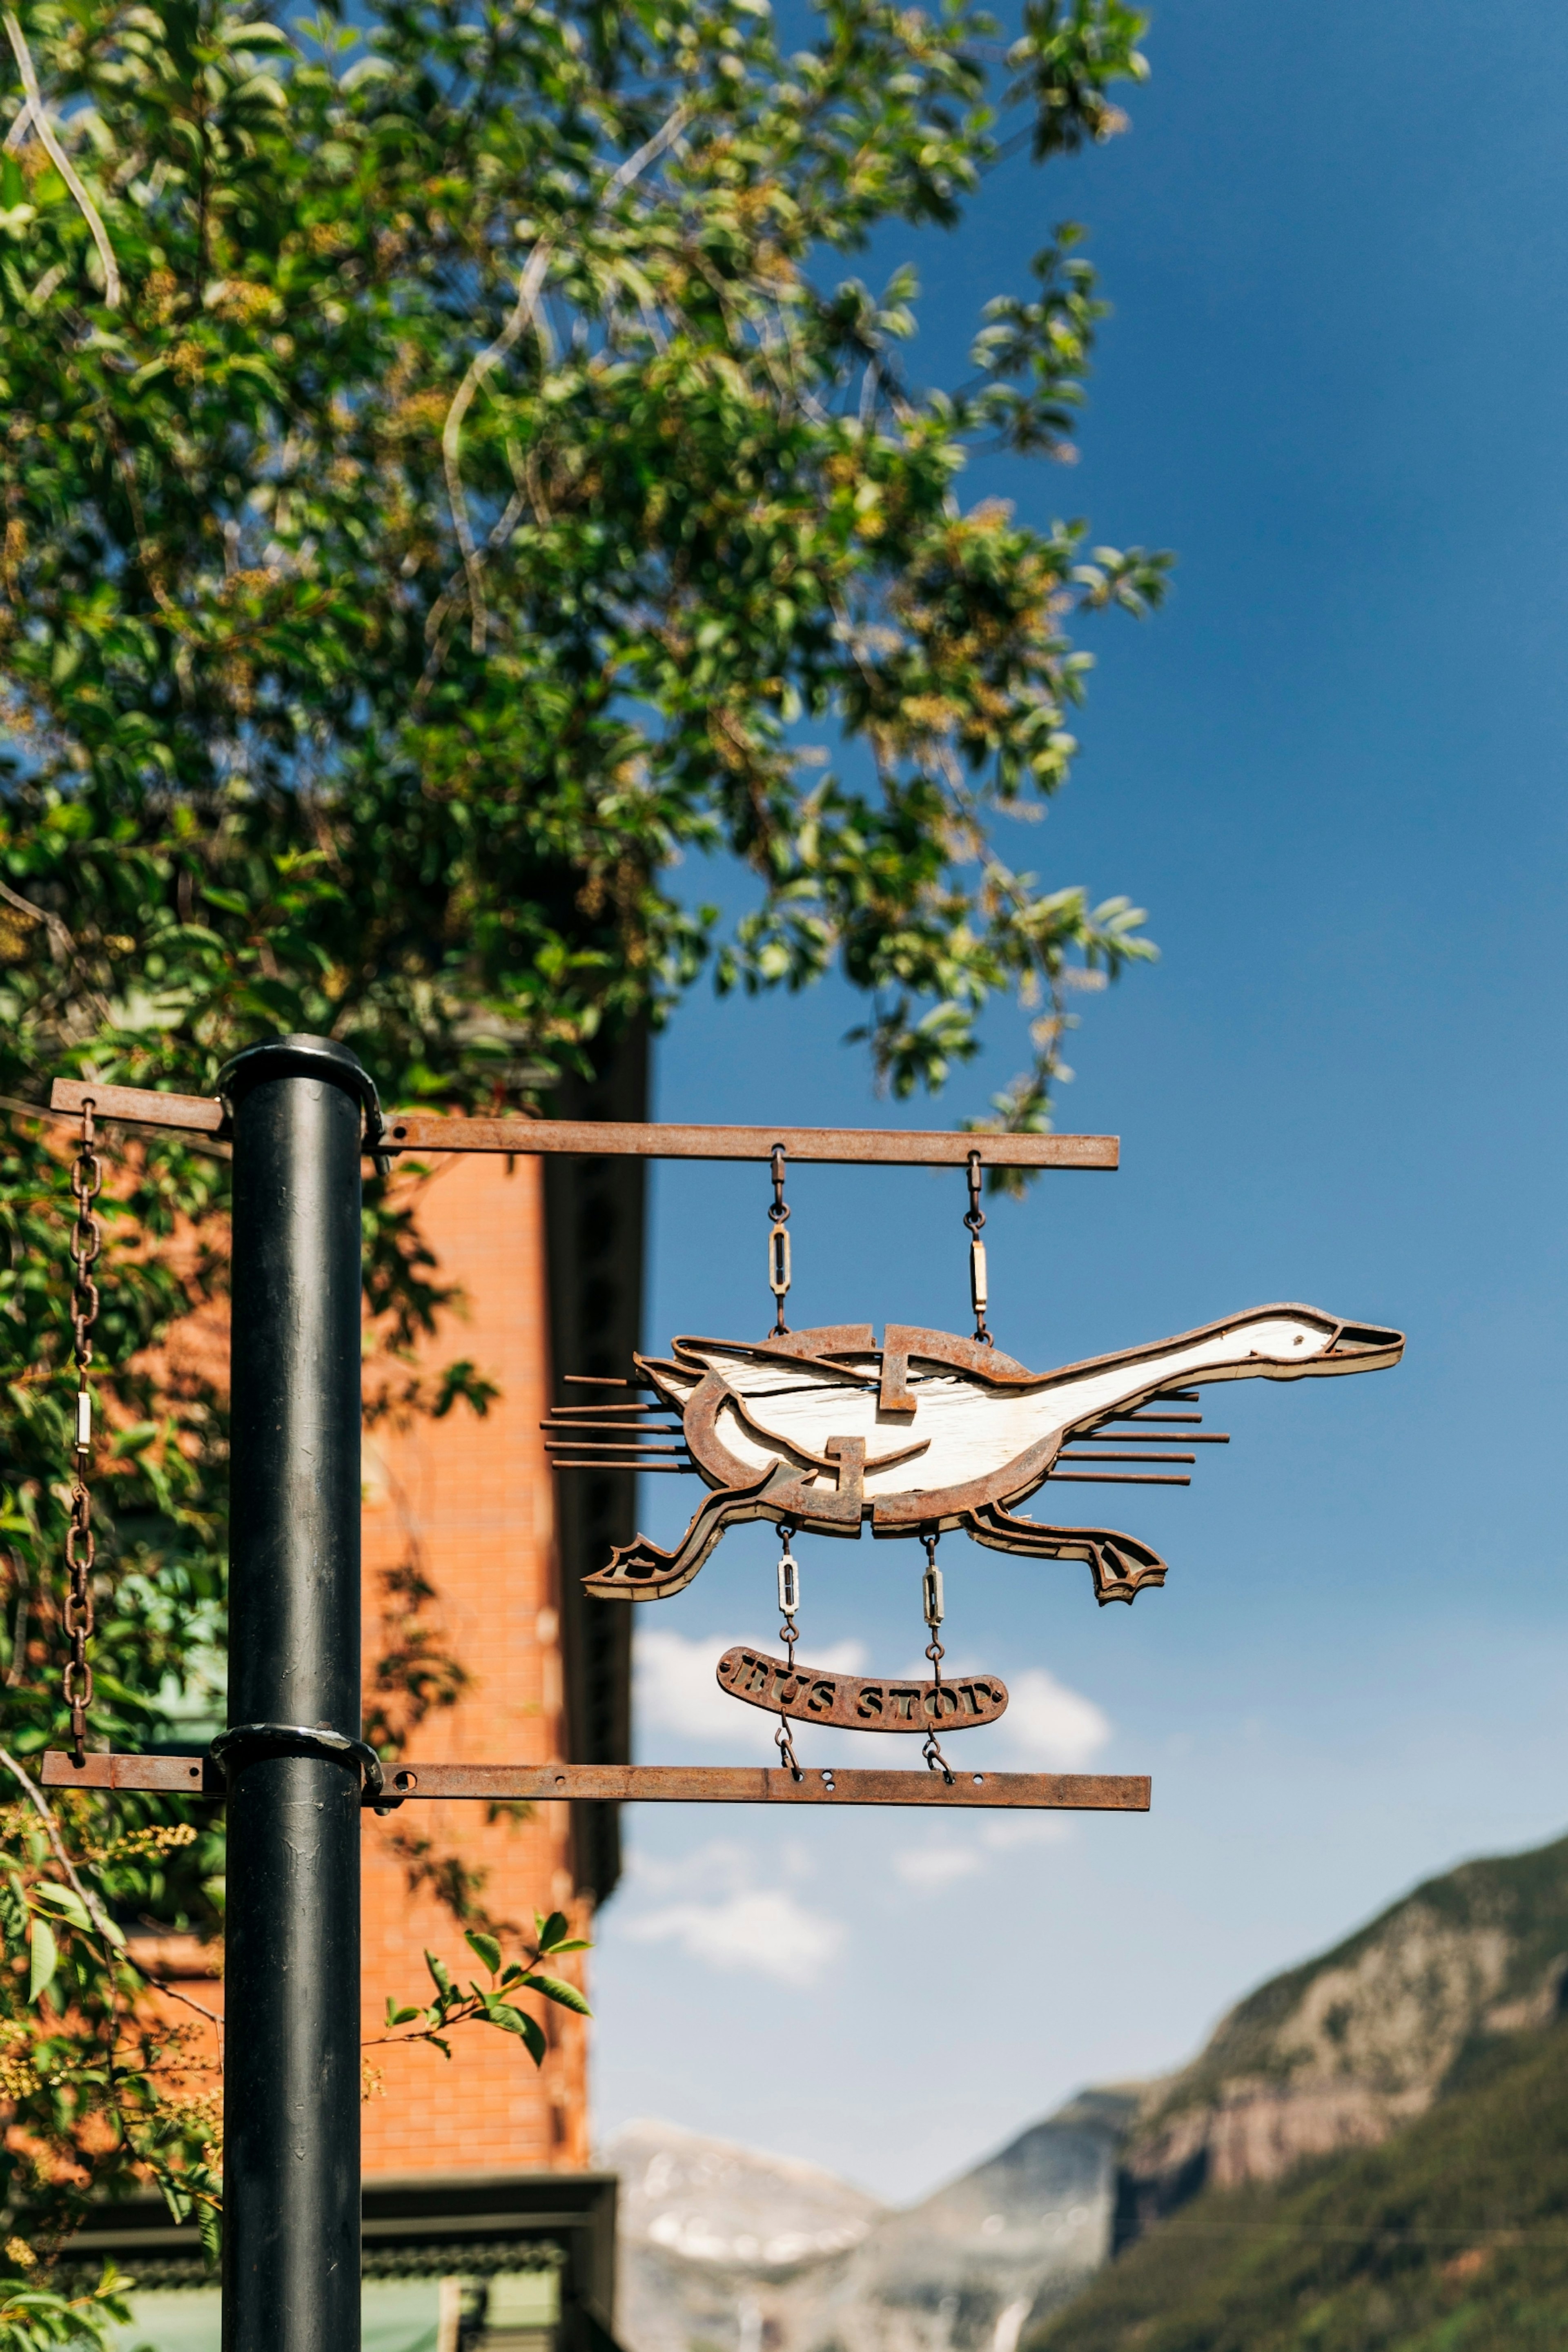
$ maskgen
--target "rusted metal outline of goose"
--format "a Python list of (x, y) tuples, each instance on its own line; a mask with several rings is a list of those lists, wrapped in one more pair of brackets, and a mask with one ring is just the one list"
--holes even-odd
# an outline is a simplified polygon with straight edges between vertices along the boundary
[[(1164, 1582), (1167, 1563), (1140, 1539), (1115, 1530), (1044, 1526), (1013, 1512), (1047, 1480), (1064, 1445), (1177, 1389), (1253, 1377), (1287, 1381), (1390, 1368), (1401, 1360), (1405, 1335), (1298, 1304), (1257, 1308), (1143, 1346), (1035, 1374), (994, 1347), (921, 1327), (889, 1325), (878, 1348), (871, 1325), (826, 1327), (752, 1343), (678, 1337), (669, 1358), (635, 1357), (638, 1373), (680, 1417), (693, 1464), (710, 1489), (673, 1552), (638, 1537), (583, 1581), (599, 1598), (637, 1601), (668, 1598), (689, 1584), (730, 1526), (760, 1517), (816, 1534), (858, 1538), (864, 1521), (883, 1539), (961, 1529), (983, 1546), (1026, 1557), (1085, 1560), (1101, 1604)], [(999, 1443), (1012, 1445), (1020, 1423), (1040, 1423), (1027, 1444), (973, 1475), (935, 1486), (868, 1494), (865, 1482), (931, 1453), (952, 1454), (951, 1431), (916, 1435), (921, 1402), (937, 1406), (991, 1413)], [(846, 1427), (826, 1434), (809, 1429), (825, 1397)], [(791, 1369), (808, 1377), (783, 1387), (769, 1375)], [(1019, 1402), (1038, 1399), (1040, 1412), (1019, 1415)]]

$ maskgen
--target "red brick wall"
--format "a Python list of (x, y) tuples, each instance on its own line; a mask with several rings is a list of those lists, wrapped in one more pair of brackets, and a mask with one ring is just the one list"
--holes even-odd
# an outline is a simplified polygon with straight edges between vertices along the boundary
[[(409, 1753), (443, 1760), (542, 1761), (562, 1756), (564, 1735), (552, 1487), (539, 1425), (548, 1406), (550, 1373), (541, 1162), (472, 1154), (437, 1163), (419, 1199), (419, 1227), (437, 1255), (439, 1278), (462, 1285), (467, 1311), (444, 1315), (437, 1337), (420, 1351), (427, 1372), (465, 1357), (501, 1391), (483, 1420), (460, 1403), (442, 1421), (420, 1415), (367, 1429), (364, 1451), (364, 1614), (367, 1697), (384, 1649), (403, 1640), (407, 1603), (386, 1593), (384, 1572), (412, 1560), (436, 1595), (420, 1605), (416, 1622), (470, 1677), (456, 1705), (434, 1707), (409, 1742)], [(538, 2073), (519, 2039), (477, 2025), (456, 2035), (450, 2063), (430, 2049), (369, 2051), (383, 2084), (363, 2110), (366, 2173), (470, 2167), (583, 2167), (588, 2162), (585, 2026), (563, 2010), (524, 1996), (546, 2027), (552, 2048)], [(382, 2032), (386, 1996), (416, 2001), (429, 1988), (423, 1951), (433, 1948), (457, 1977), (482, 1974), (452, 1916), (427, 1890), (411, 1891), (403, 1840), (430, 1841), (432, 1864), (450, 1855), (488, 1874), (479, 1898), (491, 1916), (530, 1928), (535, 1911), (568, 1910), (577, 1933), (591, 1933), (586, 1903), (577, 1901), (571, 1875), (567, 1808), (543, 1804), (526, 1822), (489, 1823), (480, 1804), (411, 1802), (391, 1816), (364, 1819), (363, 2013), (366, 2038)], [(583, 1980), (579, 1956), (555, 1971)]]

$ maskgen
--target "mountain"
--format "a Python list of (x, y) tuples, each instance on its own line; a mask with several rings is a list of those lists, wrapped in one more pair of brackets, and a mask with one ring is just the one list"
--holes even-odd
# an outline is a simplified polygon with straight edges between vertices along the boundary
[(1152, 2088), (1123, 2154), (1117, 2233), (1119, 2245), (1205, 2187), (1222, 2189), (1279, 2179), (1305, 2158), (1376, 2144), (1426, 2113), (1468, 2055), (1494, 2039), (1543, 2026), (1559, 2012), (1568, 1966), (1568, 1838), (1522, 1854), (1471, 1862), (1424, 1884), (1340, 1945), (1267, 1983), (1228, 2013), (1194, 2062)]
[(1089, 2092), (913, 2209), (894, 2212), (816, 2168), (757, 2154), (657, 2123), (630, 2124), (604, 2148), (603, 2161), (621, 2174), (621, 2285), (617, 2333), (637, 2352), (1014, 2352), (1021, 2335), (1077, 2292), (1107, 2257), (1115, 2210), (1116, 2148), (1139, 2104), (1135, 2091)]
[(1430, 2110), (1373, 2149), (1308, 2160), (1288, 2179), (1201, 2193), (1109, 2266), (1072, 2305), (1028, 2340), (1024, 2352), (1558, 2352), (1568, 2340), (1568, 2021), (1508, 2035), (1475, 2050)]
[(1088, 2092), (912, 2210), (892, 2212), (828, 2174), (654, 2125), (630, 2126), (605, 2153), (623, 2176), (623, 2340), (638, 2352), (1526, 2352), (1568, 2345), (1568, 1838), (1528, 1853), (1471, 1862), (1420, 1885), (1346, 1940), (1265, 1984), (1227, 2014), (1193, 2063), (1156, 2084)]

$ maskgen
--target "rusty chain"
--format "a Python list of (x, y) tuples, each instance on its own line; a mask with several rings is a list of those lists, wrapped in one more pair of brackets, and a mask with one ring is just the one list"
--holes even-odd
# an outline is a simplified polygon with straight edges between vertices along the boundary
[(975, 1318), (974, 1342), (990, 1347), (994, 1342), (986, 1327), (987, 1277), (985, 1247), (981, 1236), (986, 1219), (981, 1208), (982, 1160), (979, 1150), (970, 1151), (967, 1162), (969, 1208), (963, 1220), (971, 1235), (970, 1264), (972, 1303)]
[(938, 1633), (944, 1615), (942, 1573), (935, 1561), (941, 1530), (921, 1535), (921, 1538), (926, 1552), (926, 1565), (922, 1578), (922, 1612), (931, 1638), (923, 1653), (932, 1668), (934, 1688), (938, 1697), (938, 1715), (928, 1728), (921, 1753), (929, 1770), (940, 1770), (948, 1785), (952, 1785), (954, 1777), (941, 1749), (936, 1735), (935, 1721), (940, 1718), (942, 1683), (941, 1662), (945, 1654)]
[(771, 1224), (768, 1235), (768, 1282), (775, 1302), (775, 1321), (772, 1337), (788, 1336), (788, 1327), (784, 1319), (784, 1302), (791, 1285), (791, 1245), (786, 1225), (791, 1213), (784, 1201), (785, 1151), (784, 1145), (774, 1145), (771, 1154), (771, 1173), (774, 1197), (767, 1213)]
[[(784, 1620), (779, 1634), (787, 1648), (790, 1675), (795, 1671), (795, 1649), (798, 1635), (795, 1619), (799, 1604), (799, 1570), (791, 1548), (795, 1528), (788, 1520), (778, 1522), (784, 1549), (778, 1565), (778, 1601)], [(781, 1708), (779, 1731), (774, 1736), (782, 1764), (798, 1782), (804, 1776), (794, 1749), (788, 1717)]]
[(77, 1210), (70, 1244), (73, 1265), (72, 1314), (74, 1354), (78, 1376), (76, 1433), (72, 1460), (72, 1487), (65, 1553), (68, 1581), (62, 1619), (71, 1649), (63, 1679), (64, 1696), (69, 1707), (73, 1758), (79, 1768), (84, 1763), (88, 1710), (93, 1700), (94, 1683), (86, 1648), (95, 1628), (91, 1580), (97, 1553), (87, 1475), (92, 1442), (92, 1398), (89, 1381), (100, 1295), (93, 1271), (101, 1248), (101, 1228), (91, 1206), (101, 1187), (101, 1166), (95, 1150), (94, 1104), (90, 1097), (83, 1102), (81, 1140), (70, 1181)]

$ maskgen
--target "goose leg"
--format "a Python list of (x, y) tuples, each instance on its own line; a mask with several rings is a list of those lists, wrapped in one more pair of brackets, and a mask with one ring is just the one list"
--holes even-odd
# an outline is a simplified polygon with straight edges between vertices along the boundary
[(630, 1545), (615, 1547), (606, 1568), (583, 1578), (584, 1590), (596, 1597), (636, 1601), (666, 1598), (680, 1591), (693, 1580), (730, 1525), (773, 1515), (765, 1497), (776, 1487), (791, 1486), (799, 1475), (793, 1466), (773, 1461), (751, 1486), (710, 1491), (673, 1552), (664, 1550), (639, 1534)]
[(961, 1523), (977, 1544), (1022, 1556), (1084, 1560), (1090, 1566), (1096, 1596), (1101, 1606), (1111, 1600), (1131, 1602), (1143, 1587), (1163, 1585), (1167, 1571), (1166, 1563), (1150, 1547), (1119, 1531), (1049, 1527), (1012, 1514), (997, 1504), (987, 1503), (965, 1514)]

